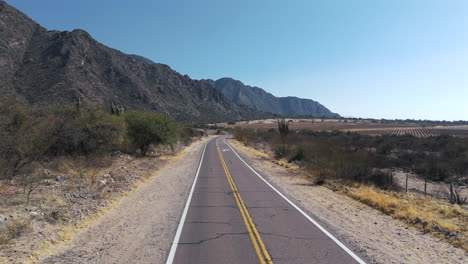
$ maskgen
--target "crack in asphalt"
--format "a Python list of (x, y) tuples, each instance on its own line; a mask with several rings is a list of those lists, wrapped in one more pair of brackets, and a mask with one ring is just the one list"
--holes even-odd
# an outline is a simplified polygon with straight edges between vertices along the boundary
[(249, 206), (246, 208), (251, 209), (259, 209), (263, 208), (270, 209), (275, 209), (288, 210), (291, 208), (287, 207), (283, 207), (267, 206)]
[(218, 239), (227, 235), (246, 235), (249, 233), (245, 232), (241, 232), (243, 233), (219, 233), (214, 237), (209, 238), (197, 241), (198, 242), (179, 242), (179, 245), (199, 245), (205, 242)]
[(237, 206), (235, 205), (221, 205), (217, 206), (215, 205), (211, 206), (205, 205), (193, 205), (190, 207), (203, 208), (237, 208)]
[(277, 261), (283, 262), (284, 261), (288, 261), (285, 263), (288, 263), (290, 261), (294, 261), (301, 260), (301, 262), (307, 261), (307, 263), (320, 263), (320, 259), (317, 258), (313, 256), (312, 256), (308, 258), (300, 257), (289, 257), (279, 258), (272, 257), (272, 260)]
[(275, 193), (272, 191), (267, 191), (269, 190), (265, 191), (257, 191), (253, 190), (255, 191), (249, 190), (243, 190), (238, 192), (243, 193)]
[(189, 221), (191, 222), (186, 222), (186, 224), (223, 224), (231, 226), (232, 224), (228, 222), (224, 222), (208, 221)]
[(226, 192), (224, 191), (198, 191), (193, 193), (197, 194), (212, 193), (219, 193), (226, 194)]
[(265, 232), (260, 232), (260, 234), (265, 235), (280, 237), (290, 239), (308, 240), (324, 240), (323, 238), (319, 238), (303, 237), (299, 237), (283, 235), (271, 233)]

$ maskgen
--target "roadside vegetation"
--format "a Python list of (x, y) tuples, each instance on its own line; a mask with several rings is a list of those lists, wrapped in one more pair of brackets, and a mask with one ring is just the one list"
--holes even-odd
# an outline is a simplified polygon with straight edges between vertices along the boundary
[[(289, 131), (288, 122), (284, 120), (278, 120), (278, 129), (260, 130), (239, 127), (233, 128), (233, 134), (236, 139), (263, 152), (283, 166), (290, 167), (299, 167), (302, 174), (315, 185), (323, 185), (340, 192), (418, 228), (422, 231), (447, 240), (453, 244), (468, 250), (468, 212), (466, 208), (467, 198), (460, 192), (468, 183), (468, 139), (444, 135), (436, 137), (418, 138), (409, 135), (401, 136), (369, 136), (348, 132), (320, 132), (307, 130)], [(395, 170), (414, 175), (426, 183), (446, 183), (445, 197), (434, 197), (427, 193), (412, 193), (395, 181)]]
[(0, 248), (12, 243), (15, 239), (29, 232), (35, 232), (46, 225), (60, 225), (64, 226), (81, 221), (84, 217), (105, 207), (107, 202), (130, 190), (134, 183), (151, 175), (162, 162), (156, 158), (161, 155), (171, 155), (196, 138), (203, 137), (204, 131), (175, 123), (168, 115), (141, 111), (125, 111), (123, 107), (94, 104), (85, 104), (79, 101), (69, 104), (42, 106), (28, 106), (13, 98), (2, 97), (0, 101)]

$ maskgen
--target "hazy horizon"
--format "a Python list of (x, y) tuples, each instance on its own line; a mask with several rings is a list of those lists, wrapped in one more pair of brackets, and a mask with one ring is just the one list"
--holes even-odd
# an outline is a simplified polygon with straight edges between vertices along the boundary
[(343, 116), (396, 119), (468, 120), (468, 55), (467, 35), (468, 29), (468, 2), (460, 0), (447, 1), (364, 1), (225, 1), (140, 1), (136, 4), (128, 1), (93, 1), (87, 0), (72, 2), (53, 0), (34, 1), (20, 0), (7, 1), (49, 30), (69, 30), (81, 28), (87, 31), (97, 40), (104, 44), (130, 54), (138, 54), (159, 63), (167, 64), (177, 71), (197, 79), (215, 79), (226, 77), (237, 79), (248, 85), (257, 86), (277, 96), (293, 96), (315, 100)]

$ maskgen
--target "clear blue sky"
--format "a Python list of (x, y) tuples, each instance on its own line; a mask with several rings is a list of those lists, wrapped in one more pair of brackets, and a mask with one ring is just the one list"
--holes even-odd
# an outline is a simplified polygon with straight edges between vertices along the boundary
[(69, 30), (80, 28), (87, 30), (98, 41), (127, 53), (135, 53), (169, 65), (174, 69), (195, 79), (230, 77), (240, 80), (247, 84), (261, 87), (277, 96), (296, 96), (317, 100), (334, 111), (346, 116), (384, 118), (404, 118), (450, 120), (468, 120), (468, 0), (306, 0), (302, 1), (248, 0), (169, 0), (165, 1), (149, 0), (128, 1), (118, 0), (81, 0), (77, 1), (53, 0), (8, 0), (7, 2), (24, 12), (48, 29)]

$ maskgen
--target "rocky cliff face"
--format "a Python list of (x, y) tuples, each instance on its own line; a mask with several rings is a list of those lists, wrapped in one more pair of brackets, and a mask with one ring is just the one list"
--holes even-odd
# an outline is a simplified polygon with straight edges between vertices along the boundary
[(198, 121), (203, 122), (265, 118), (272, 115), (241, 105), (236, 104), (229, 100), (218, 90), (213, 87), (210, 82), (194, 80), (173, 70), (169, 66), (157, 63), (140, 56), (128, 55), (99, 43), (86, 32), (78, 29), (71, 32), (49, 31), (37, 24), (24, 14), (2, 1), (0, 5), (0, 83), (0, 93), (14, 93), (32, 104), (44, 104), (70, 102), (79, 97), (84, 101), (107, 103), (113, 102), (131, 109), (143, 109), (161, 112), (167, 112), (177, 120), (184, 122)]
[(270, 112), (288, 116), (309, 115), (320, 117), (338, 117), (339, 115), (332, 112), (324, 106), (317, 102), (309, 99), (303, 99), (295, 97), (276, 97), (260, 88), (246, 85), (239, 81), (229, 78), (223, 78), (215, 81), (207, 80), (218, 89), (223, 92), (224, 95), (236, 103), (246, 105), (262, 111)]

